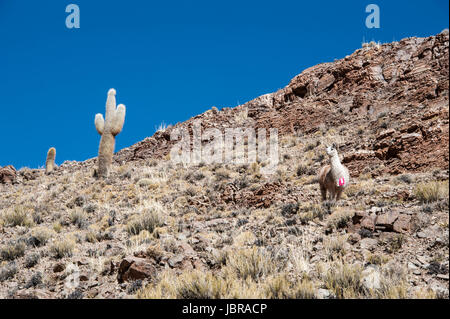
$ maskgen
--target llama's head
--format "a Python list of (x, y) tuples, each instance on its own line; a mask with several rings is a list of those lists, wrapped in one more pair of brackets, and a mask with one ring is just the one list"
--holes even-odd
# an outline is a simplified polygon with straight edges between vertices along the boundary
[(333, 144), (327, 147), (326, 150), (327, 154), (331, 157), (335, 156), (336, 154), (337, 156), (337, 147), (335, 143), (333, 143)]

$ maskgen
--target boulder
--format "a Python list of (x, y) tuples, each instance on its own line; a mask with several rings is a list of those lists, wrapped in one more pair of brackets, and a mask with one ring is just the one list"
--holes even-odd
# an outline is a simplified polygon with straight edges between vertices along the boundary
[(361, 220), (361, 227), (367, 229), (371, 231), (374, 231), (375, 227), (375, 222), (373, 217), (367, 216)]
[(169, 257), (168, 264), (173, 268), (183, 261), (184, 257), (182, 254), (179, 254), (174, 256), (170, 258)]
[(393, 226), (400, 214), (399, 213), (394, 211), (391, 211), (378, 216), (377, 217), (376, 222), (375, 224), (377, 229), (387, 230), (388, 231), (393, 230)]
[(358, 224), (362, 222), (360, 221), (369, 215), (365, 212), (361, 211), (356, 211), (352, 218), (353, 225), (354, 224)]
[(148, 260), (144, 258), (141, 258), (130, 256), (123, 259), (119, 265), (118, 274), (117, 278), (119, 283), (123, 283), (125, 281), (133, 281), (141, 279), (141, 280), (147, 278), (156, 276), (156, 270), (152, 263)]
[(411, 215), (401, 214), (394, 223), (393, 226), (393, 230), (396, 232), (401, 233), (405, 233), (411, 230)]
[(376, 247), (378, 243), (376, 239), (369, 238), (365, 238), (360, 241), (360, 247), (363, 249), (372, 250)]
[(348, 238), (348, 241), (352, 244), (354, 244), (360, 241), (361, 240), (361, 236), (357, 233), (351, 233)]
[(2, 168), (1, 166), (0, 169), (0, 183), (5, 184), (14, 183), (16, 179), (16, 169), (11, 165), (9, 165)]

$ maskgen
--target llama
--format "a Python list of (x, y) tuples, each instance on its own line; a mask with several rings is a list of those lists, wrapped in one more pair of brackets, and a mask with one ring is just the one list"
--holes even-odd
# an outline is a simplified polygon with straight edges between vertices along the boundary
[(341, 164), (338, 154), (336, 145), (334, 142), (332, 145), (327, 147), (326, 151), (330, 159), (330, 165), (327, 165), (321, 168), (319, 172), (318, 179), (320, 186), (321, 193), (323, 202), (325, 201), (327, 196), (327, 190), (330, 194), (330, 201), (338, 201), (340, 198), (344, 189), (348, 186), (349, 182), (349, 174), (348, 170), (345, 166)]

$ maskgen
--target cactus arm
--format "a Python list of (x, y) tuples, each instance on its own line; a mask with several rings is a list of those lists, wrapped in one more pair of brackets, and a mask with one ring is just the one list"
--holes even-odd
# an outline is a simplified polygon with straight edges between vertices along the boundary
[(120, 104), (117, 108), (111, 128), (111, 133), (115, 136), (121, 132), (123, 127), (125, 118), (126, 110), (125, 106), (122, 104)]
[(96, 114), (95, 119), (95, 125), (97, 132), (101, 135), (103, 134), (104, 130), (104, 122), (103, 115), (99, 113), (100, 114)]
[(108, 95), (106, 104), (105, 123), (108, 128), (110, 127), (111, 123), (114, 119), (116, 108), (116, 99), (115, 97), (116, 93), (115, 89), (111, 89), (108, 91)]
[(48, 150), (46, 162), (45, 169), (45, 171), (47, 174), (53, 171), (55, 165), (54, 160), (55, 162), (56, 153), (56, 149), (52, 147)]

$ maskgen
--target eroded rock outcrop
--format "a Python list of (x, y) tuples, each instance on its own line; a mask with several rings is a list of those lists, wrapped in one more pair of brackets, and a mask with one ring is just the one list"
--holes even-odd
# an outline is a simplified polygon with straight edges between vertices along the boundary
[[(214, 109), (180, 123), (117, 153), (115, 161), (123, 162), (155, 157), (161, 158), (166, 156), (175, 142), (170, 140), (172, 129), (186, 127), (191, 133), (193, 121), (201, 119), (203, 128), (215, 127), (219, 128), (242, 126), (277, 128), (280, 135), (293, 134), (311, 134), (323, 127), (332, 128), (345, 132), (345, 143), (341, 147), (345, 163), (352, 173), (358, 175), (367, 167), (382, 166), (375, 174), (390, 173), (396, 174), (405, 171), (424, 171), (432, 167), (441, 168), (448, 167), (449, 138), (448, 123), (449, 57), (449, 40), (448, 29), (437, 35), (424, 38), (410, 37), (397, 42), (365, 47), (344, 58), (331, 63), (324, 63), (308, 68), (292, 79), (286, 87), (273, 93), (266, 94), (235, 108)], [(362, 132), (356, 134), (358, 127)], [(244, 118), (239, 115), (245, 113)]]
[(15, 182), (16, 178), (16, 169), (11, 165), (9, 165), (2, 168), (1, 166), (0, 169), (0, 183), (5, 184), (11, 183)]

